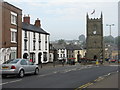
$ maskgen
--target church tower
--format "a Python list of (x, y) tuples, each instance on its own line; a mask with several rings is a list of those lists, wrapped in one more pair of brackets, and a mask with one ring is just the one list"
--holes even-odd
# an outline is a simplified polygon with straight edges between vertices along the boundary
[(87, 49), (86, 52), (86, 58), (91, 59), (99, 59), (100, 61), (100, 59), (104, 60), (104, 54), (103, 39), (103, 16), (101, 11), (101, 17), (99, 18), (89, 18), (89, 17), (88, 13), (86, 17), (87, 19), (87, 26), (86, 30), (87, 28), (87, 33), (85, 34), (87, 34), (86, 49)]

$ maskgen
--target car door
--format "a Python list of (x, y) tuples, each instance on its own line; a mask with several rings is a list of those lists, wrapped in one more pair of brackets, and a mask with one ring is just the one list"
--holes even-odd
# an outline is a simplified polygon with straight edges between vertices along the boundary
[(27, 64), (27, 61), (24, 59), (22, 59), (20, 63), (22, 68), (24, 69), (25, 73), (28, 73), (29, 71)]
[(34, 63), (29, 61), (29, 68), (31, 73), (35, 72), (35, 67)]

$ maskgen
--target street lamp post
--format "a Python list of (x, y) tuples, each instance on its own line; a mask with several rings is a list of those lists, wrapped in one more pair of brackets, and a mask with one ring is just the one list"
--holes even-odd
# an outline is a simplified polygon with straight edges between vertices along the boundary
[(111, 27), (116, 25), (112, 24), (106, 24), (106, 26), (109, 26), (110, 32), (110, 37), (111, 35)]
[[(110, 34), (111, 37), (111, 27), (116, 25), (112, 24), (106, 24), (106, 26), (109, 26)], [(110, 51), (109, 58), (111, 58), (112, 53), (111, 46), (110, 44)], [(111, 39), (110, 42), (111, 44)]]

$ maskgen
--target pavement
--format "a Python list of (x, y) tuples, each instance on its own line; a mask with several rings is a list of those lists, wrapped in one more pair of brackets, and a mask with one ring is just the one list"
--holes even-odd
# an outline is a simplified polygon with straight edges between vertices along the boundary
[[(55, 67), (72, 66), (68, 64), (64, 64), (64, 65), (62, 63), (44, 63), (44, 64), (41, 64), (39, 65), (40, 68), (55, 68)], [(103, 65), (105, 66), (109, 66), (109, 65), (119, 65), (117, 63), (108, 63), (108, 62), (105, 62)], [(83, 64), (76, 63), (75, 65), (82, 65), (82, 66), (93, 65), (95, 66), (96, 64), (86, 64), (86, 65), (83, 65)], [(100, 65), (100, 64), (99, 65)], [(74, 65), (73, 65), (74, 66)]]
[(118, 71), (113, 73), (109, 73), (109, 74), (99, 78), (98, 77), (98, 81), (97, 79), (93, 81), (95, 82), (93, 83), (92, 83), (86, 88), (111, 88), (112, 89), (113, 87), (113, 90), (116, 88), (116, 89), (120, 90), (119, 82), (120, 78), (120, 75), (119, 68), (120, 70), (119, 65), (118, 63), (110, 63), (106, 62), (105, 61), (104, 66), (114, 66), (118, 65)]
[[(88, 87), (86, 88), (118, 88), (119, 87), (118, 83), (118, 73), (113, 73), (115, 74), (112, 74), (108, 76), (104, 77), (104, 79), (101, 79), (99, 82), (99, 80), (95, 83), (91, 85)], [(119, 88), (119, 89), (120, 89), (120, 88)]]

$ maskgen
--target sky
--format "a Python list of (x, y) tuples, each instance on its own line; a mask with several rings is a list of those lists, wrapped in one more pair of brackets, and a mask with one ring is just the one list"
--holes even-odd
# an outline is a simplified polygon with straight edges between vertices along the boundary
[[(84, 34), (86, 37), (86, 14), (88, 13), (90, 18), (100, 18), (101, 11), (103, 14), (103, 24), (104, 36), (106, 36), (110, 35), (110, 28), (105, 24), (109, 24), (109, 25), (113, 24), (116, 26), (112, 26), (112, 36), (116, 37), (117, 35), (118, 37), (118, 1), (120, 0), (4, 0), (16, 6), (17, 7), (21, 8), (23, 12), (23, 16), (29, 14), (31, 19), (31, 24), (34, 24), (35, 21), (38, 17), (41, 21), (41, 24), (43, 29), (49, 33), (50, 33), (50, 41), (53, 41), (61, 39), (68, 40), (77, 40), (79, 36), (79, 35)], [(90, 15), (93, 11), (94, 9), (95, 11), (94, 15)]]

